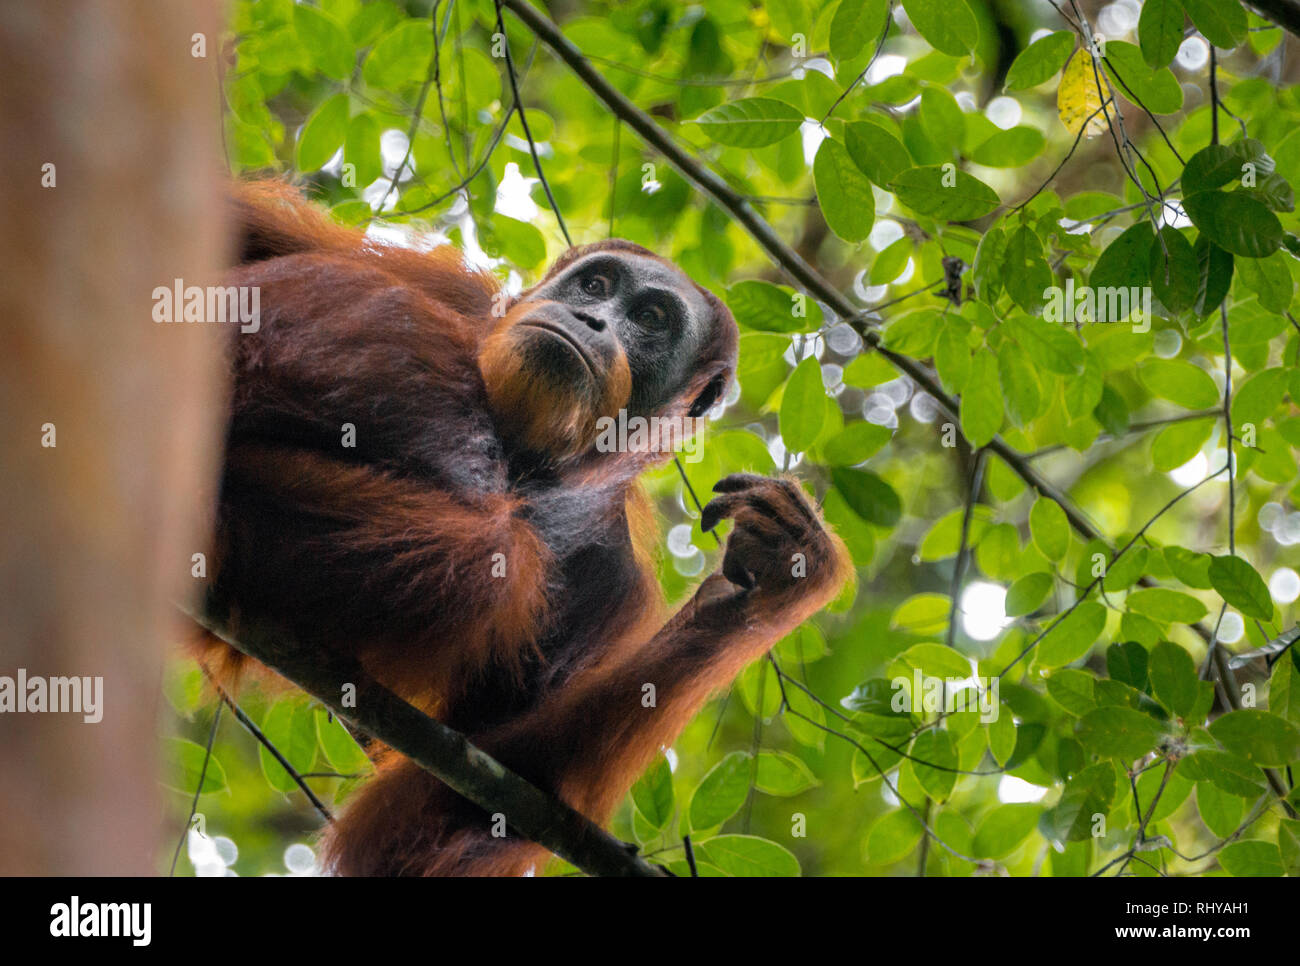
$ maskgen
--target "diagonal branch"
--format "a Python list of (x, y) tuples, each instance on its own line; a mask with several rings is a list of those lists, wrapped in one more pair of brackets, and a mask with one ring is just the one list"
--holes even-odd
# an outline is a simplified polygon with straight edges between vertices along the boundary
[(1264, 19), (1269, 21), (1296, 36), (1300, 36), (1300, 0), (1247, 0), (1246, 6)]
[[(590, 91), (652, 147), (659, 151), (682, 175), (694, 183), (740, 223), (766, 252), (768, 256), (806, 291), (829, 306), (858, 332), (865, 344), (883, 356), (892, 366), (915, 381), (953, 419), (960, 420), (959, 403), (947, 394), (921, 363), (883, 348), (880, 333), (863, 323), (860, 310), (788, 245), (738, 191), (675, 142), (655, 120), (618, 91), (562, 33), (557, 25), (523, 0), (502, 0), (502, 6), (511, 9), (586, 85)], [(1060, 505), (1073, 529), (1086, 540), (1106, 539), (1068, 496), (1034, 469), (1031, 457), (1014, 449), (998, 435), (985, 448), (999, 457), (1030, 489)], [(1191, 627), (1207, 643), (1212, 639), (1211, 631), (1199, 622)], [(1143, 586), (1155, 586), (1149, 577), (1140, 579)]]
[[(776, 233), (772, 226), (728, 183), (675, 142), (656, 121), (617, 90), (561, 32), (558, 26), (524, 0), (502, 0), (502, 4), (518, 16), (585, 84), (618, 117), (740, 223), (766, 252), (768, 256), (806, 291), (829, 306), (858, 332), (865, 344), (883, 356), (892, 366), (912, 379), (953, 419), (960, 420), (959, 404), (947, 394), (921, 363), (883, 348), (880, 334), (860, 320), (861, 310), (810, 265)], [(1030, 488), (1061, 506), (1073, 528), (1087, 539), (1101, 538), (1100, 533), (1066, 495), (1039, 474), (1026, 457), (997, 436), (986, 447), (1005, 462)]]
[[(373, 679), (356, 662), (340, 659), (322, 660), (322, 654), (303, 646), (280, 628), (268, 623), (240, 620), (237, 640), (223, 609), (210, 595), (201, 609), (186, 610), (191, 619), (227, 643), (264, 664), (325, 704), (334, 714), (405, 755), (472, 802), (489, 811), (507, 814), (508, 826), (589, 874), (603, 876), (661, 876), (663, 871), (637, 855), (634, 847), (619, 841), (569, 806), (545, 793), (470, 743), (464, 736), (422, 713)], [(355, 687), (355, 706), (344, 707), (341, 696), (349, 686)]]

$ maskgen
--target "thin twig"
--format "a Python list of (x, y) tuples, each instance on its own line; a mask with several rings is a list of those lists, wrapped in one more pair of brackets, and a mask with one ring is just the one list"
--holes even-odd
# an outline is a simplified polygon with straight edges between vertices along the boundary
[(573, 243), (562, 214), (553, 194), (543, 169), (536, 145), (527, 120), (526, 111), (521, 97), (508, 39), (505, 33), (502, 10), (502, 0), (496, 0), (497, 29), (501, 36), (505, 62), (510, 86), (520, 124), (526, 139), (536, 172), (567, 244), (572, 247)]
[(169, 876), (173, 876), (181, 850), (187, 840), (190, 829), (197, 811), (199, 800), (205, 779), (208, 766), (211, 758), (223, 706), (219, 703), (215, 708), (205, 751), (205, 755), (187, 819), (174, 853), (169, 872)]
[(229, 707), (239, 722), (271, 754), (305, 795), (320, 815), (328, 822), (333, 822), (333, 816), (327, 807), (307, 784), (303, 777), (262, 731), (211, 675), (207, 668), (203, 668), (204, 673), (208, 678), (223, 703)]

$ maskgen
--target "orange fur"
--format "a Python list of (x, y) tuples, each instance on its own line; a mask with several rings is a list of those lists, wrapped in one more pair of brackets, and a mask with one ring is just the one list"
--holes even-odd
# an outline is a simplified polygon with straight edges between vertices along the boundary
[[(232, 337), (232, 421), (216, 530), (212, 590), (236, 618), (265, 616), (285, 625), (301, 645), (356, 656), (379, 681), (460, 731), (517, 773), (603, 822), (650, 759), (673, 739), (710, 695), (832, 597), (848, 571), (842, 544), (824, 529), (802, 493), (785, 481), (732, 479), (722, 500), (736, 523), (723, 558), (726, 574), (755, 576), (758, 585), (746, 592), (715, 572), (667, 623), (652, 557), (658, 538), (650, 505), (634, 481), (666, 453), (600, 453), (593, 445), (596, 418), (615, 415), (631, 396), (631, 373), (620, 345), (599, 386), (576, 387), (530, 367), (514, 330), (525, 308), (494, 318), (502, 299), (492, 276), (469, 270), (451, 248), (420, 252), (378, 244), (357, 231), (337, 226), (283, 185), (245, 185), (237, 190), (240, 263), (227, 282), (259, 287), (264, 315), (260, 332)], [(547, 853), (511, 828), (505, 839), (493, 835), (494, 820), (402, 755), (376, 745), (376, 771), (322, 838), (327, 867), (347, 875), (505, 875), (540, 869)], [(700, 288), (711, 328), (676, 396), (651, 415), (675, 420), (708, 405), (735, 373), (736, 325), (718, 299)], [(574, 250), (552, 265), (548, 278), (593, 250), (657, 257), (630, 243), (614, 241)], [(787, 574), (794, 551), (807, 556), (806, 580)]]

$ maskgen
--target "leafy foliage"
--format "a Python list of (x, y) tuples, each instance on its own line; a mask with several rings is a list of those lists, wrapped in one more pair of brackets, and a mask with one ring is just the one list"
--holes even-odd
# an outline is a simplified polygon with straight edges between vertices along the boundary
[[(1300, 759), (1300, 660), (1282, 643), (1297, 620), (1294, 546), (1300, 542), (1300, 325), (1291, 314), (1300, 245), (1292, 186), (1300, 171), (1300, 93), (1258, 75), (1281, 32), (1234, 0), (1146, 0), (1136, 23), (1097, 49), (1046, 7), (951, 0), (583, 3), (562, 29), (597, 71), (751, 207), (859, 309), (852, 319), (773, 270), (758, 240), (718, 201), (650, 149), (507, 11), (503, 39), (487, 0), (403, 6), (384, 0), (240, 0), (234, 11), (234, 66), (226, 72), (226, 145), (235, 170), (278, 169), (309, 182), (343, 221), (449, 237), (506, 279), (530, 281), (565, 245), (542, 188), (506, 190), (535, 172), (501, 53), (508, 43), (545, 175), (575, 242), (618, 234), (657, 249), (725, 298), (742, 327), (739, 386), (685, 474), (698, 494), (727, 472), (795, 471), (817, 492), (859, 571), (840, 600), (744, 673), (634, 788), (614, 827), (681, 875), (690, 873), (681, 836), (690, 833), (699, 875), (895, 872), (1154, 875), (1161, 871), (1278, 875), (1300, 871), (1291, 771)], [(297, 792), (291, 779), (228, 726), (218, 741), (200, 804), (264, 864), (274, 841), (258, 817)], [(344, 732), (299, 698), (249, 706), (294, 766), (360, 773), (368, 766)], [(659, 565), (664, 591), (677, 601), (718, 557), (671, 465), (645, 480), (664, 514), (691, 532)], [(189, 668), (179, 667), (166, 690), (185, 723), (168, 772), (182, 810), (198, 781), (207, 720)], [(1010, 53), (1001, 91), (989, 91), (994, 65)], [(340, 798), (354, 778), (312, 782)], [(1211, 93), (1206, 41), (1220, 48)]]

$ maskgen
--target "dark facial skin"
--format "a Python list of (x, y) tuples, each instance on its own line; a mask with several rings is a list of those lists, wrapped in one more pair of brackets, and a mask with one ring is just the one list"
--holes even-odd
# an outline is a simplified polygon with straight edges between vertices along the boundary
[(632, 376), (632, 389), (628, 409), (631, 414), (652, 415), (680, 392), (692, 372), (701, 347), (708, 341), (714, 313), (697, 288), (683, 273), (654, 259), (630, 252), (597, 252), (578, 261), (527, 294), (525, 302), (548, 302), (519, 323), (523, 326), (535, 326), (550, 331), (557, 353), (556, 362), (572, 371), (575, 378), (604, 377), (619, 345), (625, 353)]

